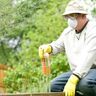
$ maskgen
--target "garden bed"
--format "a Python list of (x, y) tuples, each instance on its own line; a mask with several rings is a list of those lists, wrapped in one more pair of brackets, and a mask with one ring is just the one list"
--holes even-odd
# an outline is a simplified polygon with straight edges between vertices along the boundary
[(39, 93), (27, 94), (22, 93), (18, 94), (6, 94), (8, 93), (4, 94), (1, 94), (0, 96), (64, 96), (64, 93), (62, 92), (51, 92), (49, 93)]

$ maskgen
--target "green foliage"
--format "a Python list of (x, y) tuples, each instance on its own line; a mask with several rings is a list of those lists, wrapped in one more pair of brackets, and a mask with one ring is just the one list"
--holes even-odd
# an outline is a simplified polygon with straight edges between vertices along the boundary
[[(13, 69), (9, 68), (7, 71), (7, 76), (9, 77), (5, 77), (4, 81), (7, 87), (7, 89), (6, 87), (7, 92), (31, 92), (38, 91), (36, 92), (40, 91), (39, 85), (40, 81), (42, 78), (43, 77), (41, 71), (39, 67), (38, 68), (34, 68), (37, 66), (33, 65), (32, 66), (29, 62), (25, 64), (22, 65), (24, 66), (19, 65), (15, 67), (17, 68)], [(36, 88), (34, 91), (33, 88)]]
[(58, 55), (53, 57), (52, 59), (53, 59), (51, 63), (52, 63), (51, 67), (52, 65), (52, 70), (51, 68), (52, 72), (52, 77), (55, 77), (60, 74), (64, 72), (69, 70), (69, 68), (66, 56), (65, 54), (58, 54)]
[(96, 9), (95, 7), (92, 11), (93, 16), (95, 17), (96, 13)]
[(12, 8), (12, 0), (2, 0), (4, 1), (0, 0), (0, 63), (5, 64), (11, 64), (11, 59), (16, 59), (15, 56), (16, 58), (15, 54), (14, 49), (9, 48), (7, 42), (8, 44), (8, 42), (10, 38), (11, 37), (9, 36), (14, 37), (14, 36), (10, 36), (14, 33), (14, 34), (16, 37), (16, 32), (13, 31), (14, 27), (12, 26), (14, 25), (13, 22), (14, 22), (13, 18), (14, 8)]
[(93, 9), (91, 13), (92, 13), (92, 14), (96, 19), (96, 0), (92, 0), (92, 1), (94, 5), (92, 7)]
[[(7, 38), (11, 38), (15, 37), (20, 36), (21, 39), (20, 44), (20, 51), (17, 52), (15, 49), (9, 49), (11, 50), (7, 52), (7, 48), (5, 51), (8, 53), (9, 52), (8, 60), (7, 62), (11, 67), (12, 65), (12, 69), (7, 70), (6, 75), (7, 73), (7, 76), (4, 81), (8, 92), (29, 92), (27, 91), (33, 92), (33, 90), (38, 91), (40, 91), (41, 86), (44, 82), (42, 80), (43, 76), (44, 77), (41, 72), (41, 63), (38, 54), (38, 48), (41, 44), (48, 43), (52, 42), (52, 41), (57, 39), (63, 30), (66, 26), (66, 21), (63, 20), (62, 15), (63, 12), (66, 4), (69, 0), (45, 0), (25, 0), (18, 4), (13, 7), (13, 6), (9, 4), (11, 8), (7, 9), (10, 10), (8, 14), (3, 19), (3, 15), (2, 17), (2, 23), (1, 21), (2, 26), (2, 30), (0, 29), (2, 32), (1, 36), (3, 36)], [(59, 54), (59, 55), (52, 57), (52, 74), (51, 79), (58, 75), (59, 74), (69, 69), (65, 54)], [(7, 18), (8, 15), (11, 18)], [(5, 11), (4, 11), (5, 13), (7, 12)], [(4, 20), (5, 23), (3, 23)], [(38, 83), (41, 82), (40, 84)], [(32, 89), (35, 88), (37, 89)]]

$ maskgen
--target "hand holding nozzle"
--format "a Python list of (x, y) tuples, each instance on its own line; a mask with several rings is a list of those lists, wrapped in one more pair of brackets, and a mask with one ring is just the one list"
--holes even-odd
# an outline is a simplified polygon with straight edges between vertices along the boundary
[(50, 54), (52, 51), (52, 47), (48, 44), (43, 44), (45, 45), (41, 45), (39, 48), (39, 56), (41, 59), (46, 57), (46, 53)]
[(39, 48), (39, 56), (41, 59), (42, 67), (42, 71), (44, 75), (49, 75), (51, 70), (50, 69), (50, 55), (49, 55), (52, 51), (52, 50), (51, 46), (47, 44), (48, 45), (41, 45)]

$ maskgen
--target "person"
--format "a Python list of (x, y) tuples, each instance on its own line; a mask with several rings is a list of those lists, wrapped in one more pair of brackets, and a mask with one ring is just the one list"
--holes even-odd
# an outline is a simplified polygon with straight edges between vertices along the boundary
[(65, 96), (96, 96), (96, 58), (96, 21), (88, 19), (87, 17), (88, 13), (86, 8), (85, 7), (85, 3), (79, 0), (74, 0), (70, 1), (65, 9), (65, 13), (64, 11), (63, 16), (68, 22), (68, 27), (64, 29), (60, 36), (57, 40), (52, 42), (49, 44), (44, 44), (39, 47), (39, 54), (40, 58), (43, 58), (45, 53), (47, 53), (53, 55), (61, 52), (65, 52), (67, 56), (71, 70), (60, 75), (55, 78), (51, 81), (51, 92), (64, 92), (65, 94)]

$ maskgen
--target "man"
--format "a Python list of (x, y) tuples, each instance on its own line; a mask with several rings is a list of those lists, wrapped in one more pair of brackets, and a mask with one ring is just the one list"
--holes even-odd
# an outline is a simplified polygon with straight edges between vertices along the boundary
[(39, 54), (40, 58), (44, 58), (44, 54), (46, 53), (51, 54), (56, 54), (60, 52), (66, 52), (68, 59), (70, 65), (71, 71), (64, 73), (52, 80), (51, 85), (51, 92), (62, 92), (62, 90), (65, 94), (65, 96), (96, 96), (96, 58), (96, 23), (95, 22), (90, 20), (86, 17), (87, 13), (86, 9), (84, 8), (85, 6), (82, 1), (74, 0), (75, 1), (70, 1), (67, 6), (63, 15), (68, 21), (68, 26), (57, 40), (49, 44), (41, 45), (39, 48)]

